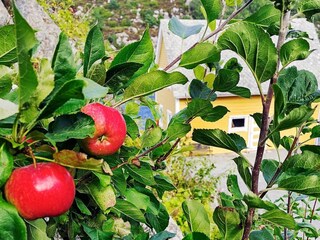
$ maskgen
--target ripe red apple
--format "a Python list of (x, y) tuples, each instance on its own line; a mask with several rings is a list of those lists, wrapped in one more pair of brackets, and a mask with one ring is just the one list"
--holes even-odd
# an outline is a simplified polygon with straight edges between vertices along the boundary
[(125, 139), (126, 135), (126, 124), (124, 119), (121, 113), (117, 109), (103, 105), (99, 103), (92, 103), (85, 106), (80, 110), (93, 118), (95, 125), (95, 132), (92, 138), (89, 137), (82, 140), (80, 142), (81, 147), (89, 154), (96, 156), (104, 156), (111, 155), (117, 151), (122, 145)]
[(73, 178), (67, 170), (59, 164), (53, 163), (37, 163), (36, 166), (30, 165), (15, 169), (9, 178), (5, 186), (5, 196), (8, 202), (9, 202), (15, 206), (21, 216), (29, 220), (33, 220), (38, 218), (59, 216), (67, 211), (71, 206), (75, 197), (75, 186)]

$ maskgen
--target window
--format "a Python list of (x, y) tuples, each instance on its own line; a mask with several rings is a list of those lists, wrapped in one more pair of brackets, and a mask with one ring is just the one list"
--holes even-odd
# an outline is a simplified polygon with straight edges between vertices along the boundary
[(231, 116), (229, 119), (229, 132), (245, 131), (249, 130), (247, 129), (248, 123), (248, 117), (246, 116)]

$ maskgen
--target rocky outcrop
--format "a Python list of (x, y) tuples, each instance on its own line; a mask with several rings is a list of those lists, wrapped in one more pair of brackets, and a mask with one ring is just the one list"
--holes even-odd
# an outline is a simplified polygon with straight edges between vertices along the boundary
[[(53, 21), (49, 16), (37, 2), (36, 0), (16, 0), (15, 2), (17, 7), (22, 15), (30, 25), (34, 29), (37, 31), (36, 36), (40, 43), (40, 45), (37, 50), (35, 57), (46, 58), (52, 58), (55, 48), (59, 38), (60, 30), (59, 28)], [(0, 1), (0, 26), (8, 24), (8, 23), (12, 23), (12, 19), (4, 5), (3, 6), (2, 1)]]
[(12, 21), (11, 17), (8, 12), (2, 1), (0, 1), (0, 26), (7, 25), (7, 24), (12, 23)]

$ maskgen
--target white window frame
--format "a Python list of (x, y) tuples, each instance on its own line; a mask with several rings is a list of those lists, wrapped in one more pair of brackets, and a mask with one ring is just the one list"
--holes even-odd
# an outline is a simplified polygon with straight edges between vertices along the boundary
[[(233, 132), (248, 131), (248, 116), (246, 115), (233, 115), (235, 116), (230, 116), (229, 118), (229, 122), (228, 126), (229, 132)], [(244, 119), (244, 126), (242, 127), (232, 127), (232, 120), (234, 120), (235, 119)]]

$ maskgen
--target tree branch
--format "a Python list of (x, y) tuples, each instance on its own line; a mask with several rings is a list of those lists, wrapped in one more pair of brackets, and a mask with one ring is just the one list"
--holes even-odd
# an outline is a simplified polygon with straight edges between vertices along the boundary
[[(278, 57), (277, 65), (275, 74), (270, 80), (268, 91), (264, 102), (262, 102), (263, 109), (262, 116), (262, 121), (257, 150), (254, 166), (252, 172), (252, 192), (258, 195), (259, 193), (259, 177), (261, 165), (265, 149), (266, 143), (265, 139), (267, 135), (269, 127), (269, 114), (272, 100), (273, 96), (273, 84), (277, 83), (279, 68), (280, 70), (280, 58)], [(285, 39), (288, 29), (291, 11), (287, 11), (282, 14), (279, 35), (277, 45), (278, 55), (281, 47), (285, 41)], [(249, 209), (242, 239), (245, 240), (249, 239), (252, 223), (253, 218), (255, 211), (254, 209)]]

